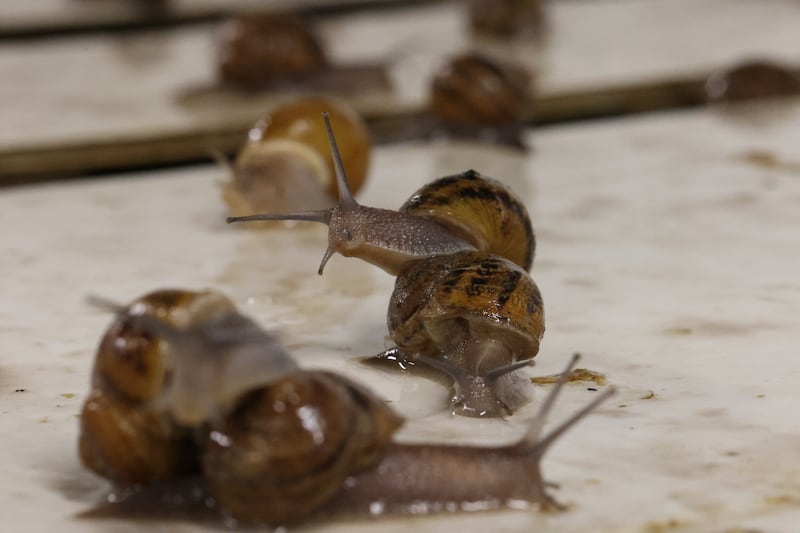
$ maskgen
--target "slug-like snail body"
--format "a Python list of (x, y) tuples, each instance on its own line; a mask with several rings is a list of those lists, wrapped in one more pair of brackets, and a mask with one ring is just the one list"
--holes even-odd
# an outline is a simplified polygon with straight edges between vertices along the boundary
[(339, 101), (323, 98), (300, 98), (283, 103), (260, 119), (248, 134), (248, 138), (230, 169), (230, 180), (223, 187), (223, 197), (234, 216), (256, 211), (286, 209), (296, 210), (319, 209), (330, 207), (338, 196), (334, 165), (330, 157), (326, 132), (319, 120), (320, 113), (328, 109), (330, 119), (340, 133), (341, 156), (352, 172), (351, 188), (354, 193), (360, 189), (366, 179), (369, 163), (371, 143), (366, 126), (357, 113), (349, 106)]
[(510, 414), (527, 401), (527, 382), (516, 375), (515, 370), (528, 365), (539, 350), (539, 344), (544, 332), (544, 314), (542, 298), (536, 285), (526, 271), (515, 264), (496, 255), (468, 251), (445, 256), (438, 256), (413, 262), (398, 274), (387, 314), (389, 334), (398, 347), (389, 351), (396, 359), (420, 360), (448, 374), (454, 381), (453, 409), (455, 413), (470, 416), (502, 416)]
[[(248, 364), (253, 355), (248, 348), (255, 348), (264, 367), (275, 371), (262, 373), (258, 386), (237, 387), (241, 392), (232, 408), (226, 401), (218, 411), (222, 416), (210, 417), (191, 432), (196, 446), (184, 449), (187, 458), (201, 463), (200, 477), (219, 509), (241, 523), (280, 526), (340, 514), (426, 513), (502, 507), (523, 502), (548, 508), (559, 507), (549, 494), (540, 470), (540, 459), (558, 437), (612, 393), (611, 388), (545, 436), (541, 435), (545, 420), (577, 359), (576, 355), (543, 404), (525, 435), (512, 445), (494, 447), (398, 443), (391, 437), (404, 421), (379, 398), (348, 379), (328, 372), (300, 370), (286, 362), (291, 359), (281, 344), (266, 332), (241, 334), (240, 320), (219, 321), (212, 335), (203, 334), (195, 328), (178, 327), (152, 314), (136, 326), (157, 338), (163, 335), (174, 363), (173, 372), (183, 372), (196, 365), (207, 366), (207, 356), (223, 348), (218, 356), (236, 367), (237, 363), (230, 359), (244, 358)], [(149, 428), (138, 426), (132, 433), (146, 432)], [(178, 482), (183, 473), (175, 471), (172, 480)], [(102, 475), (117, 480), (105, 470), (96, 470)], [(204, 395), (206, 389), (197, 389), (195, 395)]]
[[(444, 178), (420, 189), (399, 211), (362, 206), (353, 199), (337, 144), (328, 117), (324, 115), (336, 171), (340, 202), (332, 209), (278, 214), (263, 214), (228, 218), (228, 222), (267, 220), (304, 220), (324, 223), (329, 226), (329, 243), (319, 268), (320, 275), (327, 261), (334, 253), (363, 259), (395, 275), (411, 261), (434, 256), (479, 249), (504, 255), (526, 269), (530, 268), (534, 253), (535, 241), (529, 217), (523, 203), (507, 188), (499, 182), (485, 179), (474, 171)], [(519, 232), (511, 237), (502, 233), (506, 229)]]
[[(231, 301), (217, 292), (203, 291), (158, 290), (148, 294), (123, 307), (100, 300), (95, 302), (116, 312), (116, 317), (99, 344), (92, 375), (91, 392), (83, 407), (79, 445), (81, 459), (88, 468), (122, 485), (141, 484), (174, 477), (198, 468), (190, 429), (222, 416), (243, 393), (270, 376), (296, 368), (290, 358), (264, 360), (260, 354), (275, 341), (247, 318), (237, 313)], [(186, 335), (176, 335), (174, 331), (186, 331)]]
[(226, 23), (221, 30), (218, 69), (221, 80), (249, 89), (259, 89), (266, 85), (279, 81), (302, 79), (328, 66), (328, 61), (321, 44), (309, 27), (303, 20), (288, 14), (272, 13), (274, 14), (253, 14), (243, 15)]

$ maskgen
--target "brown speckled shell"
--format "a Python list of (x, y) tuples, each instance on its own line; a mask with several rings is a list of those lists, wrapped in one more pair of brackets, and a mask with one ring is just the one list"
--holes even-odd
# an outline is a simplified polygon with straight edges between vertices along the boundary
[(403, 419), (397, 415), (372, 393), (341, 376), (325, 372), (299, 371), (250, 394), (224, 424), (209, 435), (203, 459), (204, 474), (211, 490), (223, 509), (242, 522), (277, 525), (293, 523), (305, 518), (339, 492), (347, 478), (378, 463)]
[(524, 69), (507, 64), (501, 64), (480, 55), (470, 53), (452, 59), (439, 70), (432, 81), (431, 102), (433, 114), (447, 124), (480, 128), (497, 128), (517, 124), (526, 119), (530, 112), (531, 101), (530, 76)]
[(500, 182), (483, 176), (478, 172), (471, 170), (460, 174), (440, 178), (420, 188), (401, 206), (400, 211), (433, 217), (473, 244), (478, 250), (502, 256), (527, 270), (531, 268), (535, 251), (535, 237), (527, 210), (522, 202), (510, 189)]
[(314, 73), (326, 67), (328, 63), (326, 56), (319, 41), (302, 20), (287, 14), (249, 14), (231, 21), (223, 28), (219, 54), (219, 76), (223, 81), (239, 85), (246, 88), (257, 89), (276, 81), (298, 79)]
[(226, 299), (204, 292), (193, 292), (178, 290), (160, 290), (148, 294), (132, 302), (125, 313), (119, 314), (105, 333), (98, 348), (92, 375), (92, 390), (82, 410), (79, 443), (79, 454), (84, 464), (93, 471), (121, 485), (144, 484), (196, 470), (194, 444), (188, 431), (178, 427), (165, 415), (149, 408), (160, 394), (168, 375), (163, 344), (130, 324), (130, 313), (155, 315), (172, 324), (183, 324), (192, 318), (185, 309), (201, 298), (209, 298), (217, 305), (233, 305)]
[(387, 320), (390, 336), (402, 351), (412, 357), (419, 354), (434, 357), (440, 354), (442, 347), (436, 345), (426, 329), (433, 321), (452, 329), (452, 338), (491, 339), (503, 341), (519, 359), (533, 358), (538, 352), (540, 340), (544, 332), (544, 313), (541, 295), (536, 285), (527, 273), (518, 266), (500, 257), (480, 252), (461, 252), (456, 254), (435, 257), (413, 262), (398, 275), (387, 313)]

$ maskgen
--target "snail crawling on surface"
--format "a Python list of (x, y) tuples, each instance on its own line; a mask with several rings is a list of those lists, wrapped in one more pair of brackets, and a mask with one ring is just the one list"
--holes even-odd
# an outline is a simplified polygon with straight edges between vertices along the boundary
[(293, 99), (280, 105), (262, 117), (249, 132), (247, 140), (233, 163), (222, 161), (230, 174), (230, 180), (223, 185), (222, 195), (233, 216), (260, 211), (287, 209), (293, 210), (326, 208), (333, 205), (338, 194), (334, 165), (329, 154), (326, 132), (319, 120), (320, 113), (328, 109), (330, 119), (340, 134), (342, 159), (351, 171), (353, 192), (358, 192), (366, 179), (370, 157), (371, 143), (367, 127), (357, 113), (345, 103), (327, 98), (306, 97)]
[(533, 262), (535, 239), (528, 213), (521, 201), (503, 184), (471, 171), (433, 181), (416, 192), (398, 211), (361, 206), (352, 198), (329, 120), (324, 116), (337, 172), (340, 196), (339, 205), (327, 210), (234, 217), (227, 221), (278, 220), (303, 220), (321, 222), (329, 225), (329, 243), (319, 268), (319, 274), (334, 253), (361, 258), (398, 277), (388, 310), (389, 332), (397, 346), (378, 357), (423, 362), (448, 374), (453, 380), (455, 413), (473, 416), (501, 416), (512, 412), (528, 399), (522, 380), (514, 372), (536, 356), (544, 329), (543, 303), (539, 290), (527, 272)]
[(219, 33), (216, 63), (218, 78), (221, 86), (249, 95), (266, 90), (286, 89), (343, 94), (363, 94), (367, 91), (385, 92), (391, 88), (385, 66), (381, 64), (335, 64), (327, 55), (323, 41), (318, 37), (309, 21), (294, 14), (282, 12), (243, 14), (224, 23)]
[[(211, 506), (242, 523), (278, 526), (338, 515), (372, 516), (399, 513), (423, 513), (500, 508), (530, 504), (559, 509), (540, 473), (542, 456), (561, 435), (613, 392), (610, 388), (557, 427), (542, 435), (545, 421), (577, 358), (573, 360), (543, 403), (525, 435), (515, 443), (496, 447), (397, 443), (392, 437), (404, 420), (369, 390), (346, 378), (330, 372), (299, 369), (280, 342), (231, 307), (228, 300), (213, 292), (159, 291), (138, 299), (128, 307), (110, 306), (118, 315), (101, 343), (92, 384), (93, 390), (83, 412), (80, 441), (81, 458), (87, 467), (120, 485), (143, 485), (144, 489), (130, 497), (134, 500), (154, 482), (179, 482), (185, 475), (200, 475), (200, 488), (212, 496)], [(118, 371), (124, 376), (133, 371), (147, 373), (151, 396), (122, 412), (114, 406), (116, 391), (108, 388), (105, 375)], [(152, 477), (147, 459), (172, 454), (177, 445), (191, 469), (177, 469)], [(142, 415), (149, 413), (181, 434), (181, 440), (149, 438), (153, 427), (139, 423)], [(85, 417), (116, 420), (115, 424), (88, 424)], [(123, 513), (128, 499), (108, 504)], [(130, 467), (143, 469), (145, 475), (129, 476)], [(124, 456), (130, 454), (144, 460), (131, 464)], [(148, 447), (145, 454), (136, 440), (142, 438)], [(108, 396), (109, 402), (97, 402), (95, 395)], [(121, 430), (125, 433), (124, 442), (116, 442)], [(159, 498), (152, 505), (171, 505)], [(108, 454), (123, 455), (121, 463)], [(125, 348), (124, 353), (101, 353)], [(192, 416), (183, 416), (188, 405)]]

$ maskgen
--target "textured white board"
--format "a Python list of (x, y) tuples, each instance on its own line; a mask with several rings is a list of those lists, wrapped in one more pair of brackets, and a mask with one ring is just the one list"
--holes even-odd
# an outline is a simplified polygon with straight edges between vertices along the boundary
[[(325, 531), (393, 531), (404, 525), (433, 531), (646, 532), (719, 532), (757, 527), (770, 532), (794, 532), (800, 516), (800, 435), (796, 314), (800, 301), (797, 275), (800, 210), (799, 107), (769, 113), (731, 117), (710, 111), (668, 114), (544, 130), (534, 136), (535, 151), (527, 158), (476, 146), (402, 145), (378, 149), (363, 202), (392, 208), (432, 177), (474, 167), (507, 181), (527, 200), (539, 240), (533, 274), (542, 291), (547, 312), (547, 330), (533, 375), (557, 372), (574, 350), (585, 354), (581, 365), (604, 374), (620, 393), (561, 440), (544, 461), (545, 476), (561, 485), (557, 497), (571, 505), (565, 513), (542, 515), (533, 510), (331, 525)], [(7, 531), (135, 531), (141, 523), (85, 523), (72, 517), (105, 497), (107, 485), (81, 469), (76, 455), (77, 415), (87, 392), (93, 350), (110, 318), (82, 303), (89, 292), (124, 301), (157, 287), (218, 288), (265, 326), (279, 329), (304, 366), (330, 368), (365, 382), (383, 395), (410, 420), (399, 438), (418, 441), (493, 443), (509, 442), (522, 433), (536, 406), (528, 406), (505, 422), (452, 418), (443, 409), (447, 393), (435, 383), (360, 366), (350, 358), (374, 353), (385, 347), (383, 314), (393, 281), (382, 271), (353, 259), (332, 258), (322, 278), (315, 274), (326, 234), (320, 226), (261, 232), (226, 226), (215, 182), (221, 177), (215, 167), (194, 168), (11, 190), (0, 196), (0, 223), (6, 230), (0, 246), (4, 282), (0, 318), (0, 432), (5, 440), (0, 461), (0, 511)], [(558, 405), (554, 422), (593, 397), (586, 384), (571, 384)], [(158, 524), (160, 531), (190, 531), (194, 525)]]

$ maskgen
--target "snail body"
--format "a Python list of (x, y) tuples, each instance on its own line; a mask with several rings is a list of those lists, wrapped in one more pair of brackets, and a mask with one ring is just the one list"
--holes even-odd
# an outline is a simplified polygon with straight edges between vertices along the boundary
[[(271, 220), (303, 220), (323, 223), (329, 226), (329, 243), (319, 268), (320, 275), (329, 258), (335, 253), (350, 257), (357, 257), (376, 265), (394, 276), (411, 261), (468, 250), (481, 250), (506, 255), (513, 261), (519, 261), (524, 269), (529, 269), (534, 256), (535, 242), (529, 217), (523, 203), (512, 192), (499, 182), (485, 179), (475, 170), (443, 178), (420, 189), (399, 211), (363, 206), (355, 201), (350, 190), (339, 150), (328, 117), (324, 116), (336, 172), (340, 202), (333, 208), (315, 211), (262, 214), (228, 218), (228, 222)], [(510, 239), (502, 234), (503, 229), (520, 230), (521, 237), (516, 236)], [(521, 249), (508, 250), (509, 240)]]
[(290, 209), (319, 209), (330, 207), (337, 196), (337, 185), (334, 165), (329, 155), (326, 133), (318, 119), (323, 110), (329, 110), (331, 120), (341, 133), (342, 159), (352, 171), (352, 190), (357, 193), (366, 179), (369, 163), (371, 142), (365, 124), (354, 110), (342, 102), (323, 98), (298, 98), (281, 104), (261, 118), (248, 133), (248, 139), (232, 164), (228, 164), (231, 179), (223, 186), (222, 195), (234, 216), (261, 210)]
[(510, 414), (527, 401), (526, 384), (514, 371), (528, 365), (539, 350), (539, 344), (544, 332), (544, 311), (541, 295), (534, 281), (521, 267), (499, 256), (473, 251), (467, 251), (445, 256), (437, 256), (412, 263), (398, 274), (387, 312), (387, 322), (390, 336), (397, 346), (391, 353), (396, 358), (423, 362), (448, 374), (454, 382), (453, 408), (455, 413), (470, 416), (501, 416)]

